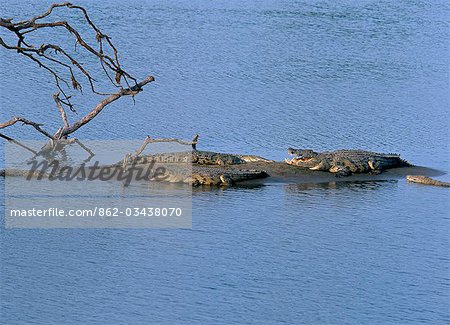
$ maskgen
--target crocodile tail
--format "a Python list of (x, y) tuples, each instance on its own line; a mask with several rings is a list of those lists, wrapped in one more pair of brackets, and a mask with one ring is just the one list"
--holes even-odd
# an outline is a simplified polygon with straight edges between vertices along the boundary
[(400, 165), (403, 167), (410, 167), (414, 166), (414, 165), (410, 163), (406, 160), (400, 158)]

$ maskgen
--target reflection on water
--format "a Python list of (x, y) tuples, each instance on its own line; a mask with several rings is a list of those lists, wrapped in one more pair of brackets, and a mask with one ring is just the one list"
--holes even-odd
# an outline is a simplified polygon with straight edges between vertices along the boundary
[(238, 183), (231, 188), (229, 187), (206, 186), (204, 186), (194, 187), (192, 191), (194, 196), (196, 192), (197, 193), (212, 193), (210, 192), (216, 193), (220, 193), (224, 191), (231, 191), (229, 190), (236, 192), (242, 191), (255, 190), (255, 193), (257, 193), (257, 190), (262, 188), (267, 185), (261, 184), (250, 184), (242, 183), (240, 184)]
[(287, 193), (293, 194), (297, 193), (300, 194), (305, 191), (312, 190), (345, 190), (358, 192), (364, 190), (381, 190), (390, 184), (396, 184), (399, 180), (379, 180), (375, 181), (339, 181), (316, 183), (286, 184), (284, 187)]

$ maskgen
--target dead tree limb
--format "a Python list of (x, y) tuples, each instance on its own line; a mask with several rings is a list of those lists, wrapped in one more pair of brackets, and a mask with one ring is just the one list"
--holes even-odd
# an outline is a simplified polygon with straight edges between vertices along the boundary
[(148, 144), (153, 143), (175, 142), (184, 145), (192, 146), (192, 150), (196, 150), (196, 146), (198, 142), (199, 136), (197, 133), (193, 138), (192, 141), (187, 141), (181, 140), (174, 138), (161, 138), (155, 139), (149, 138), (151, 137), (147, 135), (140, 147), (132, 154), (128, 154), (124, 157), (122, 162), (123, 166), (125, 166), (131, 162), (132, 162), (144, 151)]
[(57, 93), (53, 95), (53, 98), (60, 112), (63, 123), (64, 123), (64, 127), (67, 128), (69, 127), (69, 124), (66, 113), (64, 109), (61, 104), (61, 101), (59, 97), (59, 93)]
[(138, 156), (143, 152), (148, 144), (152, 143), (171, 142), (175, 142), (184, 145), (192, 146), (193, 150), (196, 150), (196, 146), (198, 142), (199, 135), (197, 133), (193, 138), (193, 140), (189, 142), (189, 141), (180, 140), (175, 138), (165, 138), (153, 139), (149, 137), (151, 136), (147, 136), (144, 141), (140, 148), (134, 152), (133, 156), (137, 157)]
[[(87, 70), (83, 68), (82, 64), (59, 45), (53, 44), (43, 44), (39, 46), (35, 46), (26, 42), (25, 38), (31, 33), (35, 32), (40, 29), (51, 28), (61, 28), (66, 30), (75, 37), (76, 44), (98, 58), (106, 75), (110, 78), (109, 73), (114, 74), (114, 79), (108, 78), (113, 85), (120, 88), (121, 78), (129, 79), (137, 83), (137, 79), (122, 68), (118, 57), (118, 53), (109, 36), (101, 31), (93, 22), (89, 16), (85, 8), (66, 2), (58, 4), (54, 4), (43, 14), (15, 23), (10, 19), (0, 18), (0, 27), (5, 28), (14, 34), (17, 39), (17, 45), (7, 44), (0, 36), (0, 45), (7, 49), (16, 51), (28, 57), (40, 66), (48, 70), (55, 78), (59, 90), (63, 92), (59, 81), (69, 84), (65, 78), (61, 77), (57, 70), (49, 67), (43, 62), (50, 61), (68, 70), (73, 88), (78, 90), (81, 85), (76, 78), (72, 66), (84, 75), (87, 79), (93, 92), (99, 94), (106, 94), (97, 91), (94, 84), (95, 80)], [(39, 22), (41, 19), (49, 17), (55, 8), (61, 7), (66, 7), (66, 8), (80, 11), (85, 21), (92, 29), (98, 44), (98, 49), (94, 49), (68, 21)], [(50, 57), (45, 53), (51, 50), (62, 55), (67, 63)], [(112, 57), (105, 52), (109, 50), (113, 51)], [(69, 97), (64, 99), (69, 102)]]
[(61, 137), (66, 137), (77, 130), (81, 127), (89, 122), (102, 111), (105, 107), (118, 99), (123, 96), (135, 95), (138, 94), (147, 83), (154, 81), (154, 77), (150, 76), (128, 89), (121, 89), (118, 93), (112, 94), (108, 97), (99, 102), (89, 113), (76, 122), (70, 126), (64, 129), (61, 134)]
[[(71, 134), (88, 123), (100, 113), (105, 107), (123, 96), (136, 96), (147, 83), (154, 81), (154, 77), (150, 76), (140, 82), (123, 68), (119, 60), (118, 52), (111, 39), (96, 26), (88, 14), (85, 8), (67, 2), (51, 5), (48, 10), (29, 19), (13, 23), (13, 19), (0, 18), (0, 27), (10, 32), (16, 40), (16, 44), (9, 44), (0, 37), (0, 46), (8, 50), (14, 51), (26, 57), (51, 74), (59, 91), (52, 97), (60, 113), (63, 124), (53, 135), (41, 128), (42, 125), (21, 117), (15, 117), (7, 122), (0, 124), (0, 129), (13, 125), (19, 121), (32, 126), (38, 131), (54, 141), (65, 139)], [(82, 53), (96, 57), (105, 76), (114, 87), (114, 91), (99, 91), (96, 86), (96, 82), (91, 73), (77, 58), (61, 45), (50, 43), (45, 43), (41, 45), (36, 45), (29, 43), (33, 38), (29, 35), (48, 28), (54, 28), (68, 31), (77, 45), (83, 49)], [(91, 111), (70, 125), (65, 108), (75, 112), (74, 106), (71, 101), (71, 90), (82, 92), (83, 86), (79, 78), (81, 74), (93, 94), (108, 96), (100, 101)], [(93, 46), (75, 29), (71, 23), (65, 20), (52, 20), (52, 13), (57, 8), (63, 8), (80, 12), (86, 24), (90, 27), (97, 46)], [(126, 87), (122, 87), (121, 80), (125, 81)], [(59, 59), (50, 55), (60, 55)], [(133, 84), (129, 85), (129, 79)]]
[(91, 160), (91, 158), (95, 156), (95, 153), (89, 148), (80, 141), (77, 139), (70, 139), (75, 143), (76, 143), (89, 154), (89, 157), (83, 162), (87, 162)]
[(17, 122), (21, 122), (25, 125), (29, 125), (33, 127), (39, 132), (51, 139), (53, 139), (53, 136), (41, 128), (42, 124), (39, 124), (29, 120), (22, 117), (13, 117), (12, 119), (4, 123), (0, 123), (0, 129), (2, 129), (8, 127), (17, 123)]

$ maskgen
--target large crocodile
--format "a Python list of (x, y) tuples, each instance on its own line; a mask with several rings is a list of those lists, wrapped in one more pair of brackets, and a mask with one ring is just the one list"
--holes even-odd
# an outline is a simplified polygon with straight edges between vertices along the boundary
[(329, 171), (337, 176), (348, 176), (354, 173), (368, 173), (379, 174), (382, 170), (390, 168), (399, 167), (411, 166), (409, 163), (402, 159), (396, 154), (388, 154), (378, 153), (360, 150), (338, 150), (330, 152), (325, 152), (319, 153), (309, 149), (304, 150), (288, 148), (288, 153), (296, 156), (291, 159), (285, 159), (286, 163), (296, 166), (307, 168), (311, 170)]
[(210, 151), (192, 150), (193, 151), (188, 151), (164, 153), (159, 153), (148, 155), (139, 156), (135, 158), (134, 162), (138, 164), (151, 163), (149, 162), (170, 163), (185, 163), (189, 162), (200, 165), (229, 165), (242, 164), (252, 162), (269, 162), (270, 160), (254, 155), (244, 155), (220, 153)]
[(233, 185), (239, 182), (256, 179), (268, 177), (268, 175), (265, 171), (255, 170), (239, 169), (227, 170), (223, 170), (223, 168), (215, 168), (207, 166), (193, 166), (192, 173), (192, 182), (190, 182), (188, 178), (188, 183), (192, 183), (193, 186), (208, 185), (228, 186)]

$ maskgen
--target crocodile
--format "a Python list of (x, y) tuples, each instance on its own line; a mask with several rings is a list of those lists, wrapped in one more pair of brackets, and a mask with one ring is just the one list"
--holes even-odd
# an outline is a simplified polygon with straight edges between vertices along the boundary
[(360, 150), (338, 150), (330, 152), (325, 152), (319, 153), (309, 149), (302, 150), (300, 149), (288, 148), (288, 154), (296, 156), (291, 159), (285, 159), (285, 162), (291, 165), (307, 168), (311, 170), (329, 171), (337, 176), (348, 176), (354, 173), (366, 173), (379, 174), (384, 170), (390, 168), (412, 166), (397, 154), (386, 154)]
[(220, 168), (204, 168), (203, 166), (199, 168), (194, 166), (192, 173), (192, 182), (190, 182), (193, 186), (208, 185), (229, 186), (234, 185), (238, 182), (255, 179), (265, 178), (269, 176), (265, 171), (255, 170), (229, 170), (225, 171)]
[[(270, 162), (270, 160), (254, 155), (244, 155), (220, 153), (209, 151), (191, 150), (193, 151), (162, 153), (134, 157), (133, 164), (148, 164), (153, 162), (163, 164), (168, 175), (164, 181), (189, 183), (195, 186), (206, 185), (229, 186), (242, 181), (267, 177), (268, 173), (258, 170), (236, 169), (226, 169), (218, 166), (227, 166), (238, 165), (255, 162)], [(182, 166), (187, 163), (192, 163), (192, 168), (190, 171)], [(181, 164), (181, 168), (171, 167), (172, 163), (175, 165)]]
[[(254, 155), (241, 155), (217, 153), (216, 152), (192, 150), (193, 151), (160, 153), (138, 156), (127, 155), (124, 160), (111, 165), (96, 166), (94, 170), (92, 166), (79, 166), (84, 175), (92, 175), (92, 177), (97, 177), (102, 166), (114, 175), (115, 168), (127, 168), (138, 165), (150, 165), (155, 171), (159, 167), (164, 167), (164, 175), (150, 176), (156, 173), (150, 173), (149, 180), (160, 181), (175, 183), (186, 183), (196, 186), (204, 185), (227, 186), (233, 185), (238, 182), (268, 177), (268, 175), (265, 171), (239, 167), (244, 164), (258, 162), (270, 162), (270, 160)], [(32, 172), (29, 170), (18, 170), (14, 169), (0, 170), (0, 177), (9, 176), (41, 177), (46, 178), (50, 176), (57, 177), (64, 171), (64, 164), (54, 169), (50, 168), (49, 170)], [(105, 177), (110, 174), (106, 173)]]
[(220, 153), (209, 151), (192, 150), (192, 151), (175, 152), (165, 153), (158, 153), (149, 155), (137, 156), (133, 162), (137, 164), (143, 164), (152, 162), (161, 163), (186, 163), (190, 162), (199, 165), (222, 165), (220, 166), (243, 164), (251, 162), (270, 162), (270, 160), (254, 155), (244, 155)]
[(425, 185), (429, 185), (445, 187), (450, 187), (450, 182), (446, 182), (435, 180), (431, 178), (425, 176), (419, 175), (407, 175), (406, 178), (408, 182), (424, 184)]

